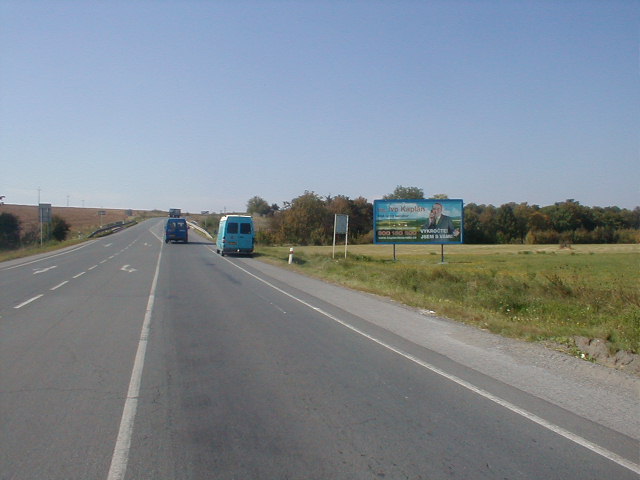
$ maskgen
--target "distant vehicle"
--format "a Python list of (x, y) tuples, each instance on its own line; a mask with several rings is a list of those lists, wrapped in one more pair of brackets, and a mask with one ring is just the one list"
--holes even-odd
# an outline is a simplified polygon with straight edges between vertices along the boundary
[(173, 208), (169, 209), (169, 217), (173, 218), (177, 218), (181, 217), (181, 209), (178, 209)]
[(165, 231), (165, 243), (181, 241), (181, 242), (188, 243), (188, 226), (186, 220), (182, 218), (169, 218), (167, 221)]
[(252, 216), (236, 215), (223, 216), (220, 220), (216, 245), (216, 252), (223, 256), (226, 254), (244, 254), (252, 256), (254, 248), (254, 238), (255, 236)]

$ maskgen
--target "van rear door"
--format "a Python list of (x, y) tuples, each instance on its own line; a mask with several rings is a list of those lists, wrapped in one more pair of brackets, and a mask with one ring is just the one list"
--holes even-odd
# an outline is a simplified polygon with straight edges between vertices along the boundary
[(252, 226), (251, 222), (246, 221), (239, 224), (240, 231), (238, 238), (238, 247), (241, 251), (248, 252), (253, 252), (253, 237)]
[(238, 236), (239, 226), (237, 222), (232, 221), (228, 221), (226, 226), (225, 245), (228, 250), (234, 250), (238, 249)]

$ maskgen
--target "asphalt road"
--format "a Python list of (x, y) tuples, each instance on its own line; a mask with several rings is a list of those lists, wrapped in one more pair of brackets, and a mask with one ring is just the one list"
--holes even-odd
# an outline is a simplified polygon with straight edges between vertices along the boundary
[[(0, 264), (0, 479), (19, 479), (463, 479), (638, 479), (640, 456), (633, 397), (614, 394), (612, 404), (602, 405), (586, 399), (573, 409), (570, 396), (587, 397), (587, 391), (552, 393), (557, 387), (530, 391), (503, 372), (522, 372), (523, 365), (506, 366), (497, 359), (494, 375), (483, 359), (491, 353), (476, 346), (451, 355), (429, 342), (444, 346), (453, 334), (442, 335), (437, 323), (412, 324), (419, 314), (376, 297), (343, 290), (244, 258), (219, 257), (211, 243), (190, 232), (191, 243), (165, 245), (161, 240), (162, 222), (156, 218), (119, 233), (58, 254)], [(554, 385), (555, 372), (539, 366), (534, 384)], [(580, 387), (562, 380), (568, 390)]]

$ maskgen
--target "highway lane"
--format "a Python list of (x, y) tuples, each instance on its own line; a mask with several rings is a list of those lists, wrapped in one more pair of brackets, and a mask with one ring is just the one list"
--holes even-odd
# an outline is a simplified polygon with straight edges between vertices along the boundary
[[(161, 243), (149, 230), (150, 224), (143, 224), (64, 255), (52, 255), (35, 263), (25, 260), (0, 268), (2, 317), (0, 325), (0, 479), (106, 478), (121, 415), (123, 396), (126, 391)], [(25, 300), (41, 294), (34, 302), (14, 308)], [(53, 265), (58, 267), (39, 274), (35, 272)]]
[[(270, 478), (638, 478), (632, 470), (544, 427), (453, 380), (461, 378), (541, 416), (597, 441), (633, 464), (638, 462), (636, 441), (474, 371), (368, 321), (365, 315), (356, 315), (295, 286), (297, 282), (269, 276), (250, 259), (219, 257), (208, 242), (189, 234), (196, 243), (164, 246), (159, 240), (162, 224), (156, 219), (69, 254), (69, 260), (41, 274), (21, 273), (28, 296), (44, 291), (46, 295), (16, 310), (15, 299), (1, 296), (0, 343), (0, 407), (5, 414), (0, 421), (0, 478), (104, 478), (119, 469), (127, 479)], [(151, 292), (154, 300), (149, 332), (142, 335), (146, 350), (130, 445), (120, 457), (114, 454), (125, 402)], [(352, 302), (367, 302), (370, 309), (383, 308), (374, 298), (354, 294)], [(432, 364), (452, 375), (450, 379), (425, 367)], [(8, 272), (0, 266), (0, 283)], [(157, 285), (152, 286), (159, 259)], [(56, 290), (44, 290), (69, 280)], [(74, 280), (77, 269), (87, 272)], [(42, 284), (39, 275), (51, 275)]]
[[(117, 235), (90, 241), (60, 252), (56, 252), (39, 256), (34, 259), (24, 259), (5, 263), (0, 268), (0, 317), (7, 315), (14, 307), (28, 304), (29, 300), (40, 295), (44, 296), (68, 283), (76, 280), (109, 262), (118, 262), (118, 257), (122, 255), (140, 239), (139, 235), (146, 230), (137, 227), (132, 229), (126, 230)], [(148, 247), (150, 239), (146, 239)], [(125, 263), (119, 266), (124, 267)]]
[[(254, 260), (216, 257), (211, 247), (173, 245), (165, 249), (138, 410), (126, 478), (347, 478), (638, 478), (636, 473), (522, 416), (432, 371), (372, 340), (378, 339), (432, 361), (433, 354), (349, 314), (250, 268)], [(443, 365), (533, 409), (585, 432), (592, 432), (635, 461), (637, 442), (483, 376), (440, 358)], [(335, 319), (345, 319), (372, 338), (345, 327)]]

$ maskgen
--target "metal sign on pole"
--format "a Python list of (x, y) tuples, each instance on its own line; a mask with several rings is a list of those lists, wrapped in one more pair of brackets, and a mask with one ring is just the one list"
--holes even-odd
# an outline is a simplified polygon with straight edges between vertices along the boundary
[(335, 214), (334, 219), (334, 224), (333, 247), (332, 258), (335, 258), (336, 234), (345, 234), (345, 260), (347, 257), (348, 235), (348, 224), (349, 216), (345, 214)]
[(98, 214), (100, 221), (100, 228), (102, 228), (103, 218), (103, 216), (105, 216), (107, 212), (104, 210), (100, 210), (99, 209)]
[(39, 204), (39, 210), (40, 222), (45, 223), (50, 223), (51, 221), (51, 204)]
[[(51, 204), (45, 204), (39, 203), (39, 212), (40, 234), (40, 244), (42, 247), (43, 241), (43, 223), (49, 225), (52, 219), (51, 210)], [(49, 228), (47, 228), (47, 233), (49, 232)]]

